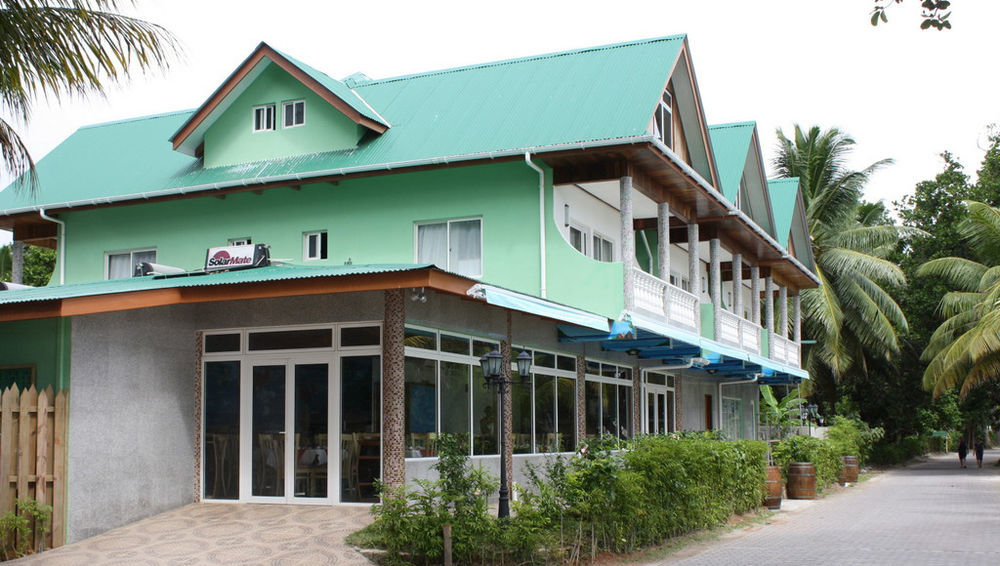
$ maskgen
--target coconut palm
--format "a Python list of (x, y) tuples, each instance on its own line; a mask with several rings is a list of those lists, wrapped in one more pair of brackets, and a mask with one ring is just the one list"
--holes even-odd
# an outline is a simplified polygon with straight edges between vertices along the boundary
[[(133, 2), (116, 0), (0, 0), (0, 104), (13, 118), (28, 122), (34, 102), (40, 97), (59, 99), (68, 95), (103, 94), (108, 84), (124, 79), (132, 69), (143, 71), (167, 66), (169, 56), (178, 50), (174, 37), (160, 26), (117, 13), (120, 5)], [(10, 123), (0, 119), (0, 158), (10, 174), (23, 179), (16, 188), (36, 194), (37, 186), (34, 163), (26, 147)]]
[(943, 296), (938, 310), (946, 319), (933, 333), (921, 359), (930, 362), (924, 374), (924, 386), (937, 396), (960, 384), (963, 398), (973, 389), (987, 382), (1000, 380), (1000, 302), (1000, 209), (979, 202), (967, 201), (969, 215), (958, 227), (982, 262), (956, 257), (939, 258), (926, 263), (916, 272), (921, 276), (934, 276), (942, 278), (956, 289)]
[(780, 177), (799, 177), (820, 285), (817, 289), (802, 290), (803, 317), (807, 336), (817, 341), (815, 346), (810, 349), (806, 367), (816, 376), (827, 368), (837, 379), (855, 370), (865, 373), (865, 354), (887, 356), (899, 351), (898, 332), (908, 328), (904, 314), (885, 288), (905, 284), (905, 277), (901, 269), (886, 258), (899, 241), (902, 228), (871, 222), (879, 216), (863, 211), (868, 222), (858, 221), (864, 187), (874, 172), (892, 161), (885, 158), (859, 171), (848, 170), (844, 161), (856, 142), (836, 128), (823, 131), (818, 126), (804, 131), (796, 124), (793, 139), (788, 138), (778, 129), (779, 148), (774, 163)]

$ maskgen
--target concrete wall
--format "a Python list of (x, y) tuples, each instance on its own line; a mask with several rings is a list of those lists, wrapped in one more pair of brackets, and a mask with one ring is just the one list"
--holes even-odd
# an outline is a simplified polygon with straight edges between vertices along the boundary
[[(711, 395), (713, 404), (713, 429), (719, 429), (720, 398), (719, 379), (707, 376), (706, 372), (696, 372), (688, 371), (683, 373), (682, 420), (679, 427), (683, 430), (705, 430), (705, 395)], [(740, 399), (743, 412), (741, 438), (755, 439), (757, 435), (756, 416), (755, 410), (759, 410), (759, 387), (756, 383), (725, 385), (722, 389), (722, 395), (727, 398)]]
[(76, 541), (190, 502), (194, 501), (195, 451), (196, 331), (205, 329), (371, 320), (382, 320), (382, 293), (353, 294), (176, 306), (76, 317), (73, 322), (71, 365), (72, 377), (70, 403), (67, 542)]

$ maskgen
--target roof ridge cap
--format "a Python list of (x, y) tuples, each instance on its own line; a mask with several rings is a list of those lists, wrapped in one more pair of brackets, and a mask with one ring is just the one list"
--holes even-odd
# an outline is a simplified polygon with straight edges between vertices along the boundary
[(719, 124), (708, 125), (708, 129), (721, 129), (728, 128), (747, 127), (749, 126), (756, 127), (757, 123), (753, 120), (748, 121), (736, 122), (731, 122)]
[(359, 84), (354, 88), (363, 88), (373, 85), (434, 76), (452, 73), (541, 60), (607, 50), (668, 41), (674, 41), (686, 39), (686, 34), (677, 34), (675, 35), (587, 47), (575, 49), (486, 62), (428, 71), (371, 80), (363, 84)]
[(78, 130), (82, 130), (121, 124), (124, 123), (160, 118), (174, 115), (185, 114), (185, 113), (189, 114), (195, 111), (197, 109), (188, 109), (182, 110), (171, 111), (148, 115), (121, 119), (84, 125), (79, 127)]

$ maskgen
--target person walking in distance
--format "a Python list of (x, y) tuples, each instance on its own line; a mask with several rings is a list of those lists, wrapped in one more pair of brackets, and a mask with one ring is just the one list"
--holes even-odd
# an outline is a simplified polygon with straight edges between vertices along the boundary
[(968, 451), (968, 446), (966, 441), (964, 437), (960, 441), (958, 447), (958, 454), (961, 468), (966, 468), (966, 459)]
[(977, 461), (978, 467), (982, 468), (984, 453), (984, 442), (982, 437), (978, 437), (974, 445), (974, 449)]

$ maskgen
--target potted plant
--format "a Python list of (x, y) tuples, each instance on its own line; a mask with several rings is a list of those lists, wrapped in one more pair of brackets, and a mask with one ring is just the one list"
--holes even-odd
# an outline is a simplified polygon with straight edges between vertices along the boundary
[(791, 428), (800, 415), (799, 406), (805, 401), (798, 396), (798, 389), (791, 391), (779, 401), (775, 396), (770, 385), (764, 385), (760, 388), (763, 401), (761, 405), (761, 418), (767, 426), (768, 458), (767, 475), (767, 491), (764, 502), (765, 507), (773, 510), (780, 509), (782, 490), (781, 470), (779, 466), (774, 465), (773, 457), (771, 452), (772, 444), (781, 440)]

